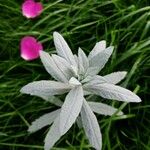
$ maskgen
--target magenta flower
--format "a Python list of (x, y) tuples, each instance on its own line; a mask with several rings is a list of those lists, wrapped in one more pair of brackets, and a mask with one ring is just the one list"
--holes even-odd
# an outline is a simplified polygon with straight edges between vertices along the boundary
[(22, 5), (22, 12), (23, 16), (27, 17), (28, 18), (34, 18), (40, 15), (43, 9), (42, 3), (40, 2), (36, 2), (33, 0), (25, 0), (25, 1)]
[(21, 40), (20, 48), (21, 50), (21, 57), (26, 60), (31, 60), (35, 59), (39, 57), (39, 53), (42, 49), (43, 51), (43, 47), (41, 43), (37, 41), (34, 37), (30, 36), (25, 36), (27, 37), (23, 37)]

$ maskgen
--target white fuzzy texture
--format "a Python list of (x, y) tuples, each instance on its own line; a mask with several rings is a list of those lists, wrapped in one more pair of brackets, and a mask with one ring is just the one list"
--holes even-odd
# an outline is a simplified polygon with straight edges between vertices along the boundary
[[(141, 100), (137, 95), (130, 91), (122, 87), (115, 85), (125, 78), (127, 72), (116, 72), (103, 76), (97, 75), (103, 68), (112, 54), (114, 47), (112, 46), (106, 48), (106, 41), (101, 41), (96, 44), (88, 57), (80, 47), (78, 51), (78, 56), (73, 54), (71, 50), (66, 42), (62, 36), (58, 33), (54, 31), (54, 42), (58, 56), (53, 53), (51, 57), (47, 52), (41, 51), (40, 56), (42, 62), (46, 70), (56, 81), (48, 81), (44, 80), (40, 81), (36, 81), (28, 84), (21, 89), (21, 92), (24, 93), (33, 95), (38, 96), (62, 108), (50, 113), (45, 114), (38, 119), (33, 122), (29, 129), (30, 132), (34, 132), (38, 130), (47, 125), (53, 124), (52, 125), (46, 136), (45, 140), (44, 149), (46, 150), (50, 150), (53, 146), (60, 138), (63, 135), (70, 129), (77, 119), (79, 127), (83, 127), (91, 145), (97, 150), (101, 150), (102, 146), (102, 138), (100, 129), (96, 117), (93, 112), (100, 114), (107, 115), (111, 116), (118, 111), (117, 115), (122, 115), (123, 111), (119, 111), (111, 106), (97, 102), (88, 102), (84, 99), (84, 95), (96, 94), (104, 98), (127, 102), (140, 102)], [(66, 97), (64, 102), (59, 99), (55, 99), (54, 95), (59, 95), (63, 94), (69, 92)], [(81, 112), (81, 118), (79, 115)]]
[(58, 121), (60, 121), (59, 116), (55, 119), (55, 120), (47, 134), (44, 141), (44, 150), (50, 150), (53, 146), (60, 138), (61, 137), (59, 127), (60, 122)]
[(108, 82), (112, 84), (116, 84), (120, 82), (120, 81), (124, 79), (127, 73), (126, 71), (120, 71), (118, 72), (114, 72), (110, 74), (103, 76), (106, 80)]
[(54, 32), (53, 36), (54, 38), (54, 42), (56, 49), (58, 55), (66, 59), (71, 65), (75, 65), (76, 67), (76, 62), (74, 58), (74, 56), (71, 50), (68, 45), (64, 39), (58, 32)]
[(102, 138), (101, 133), (98, 122), (96, 118), (96, 117), (92, 111), (90, 107), (86, 101), (87, 100), (84, 100), (83, 105), (81, 112), (81, 115), (83, 127), (88, 138), (91, 145), (97, 150), (101, 150), (102, 144)]
[(83, 90), (81, 86), (76, 86), (78, 87), (73, 88), (66, 97), (64, 104), (62, 106), (60, 114), (60, 124), (59, 124), (61, 135), (65, 134), (70, 128), (76, 120), (76, 119), (78, 116), (81, 110), (82, 105), (83, 101)]
[(53, 123), (54, 120), (56, 119), (60, 112), (60, 109), (59, 109), (57, 110), (56, 110), (52, 112), (46, 114), (37, 119), (33, 122), (32, 121), (32, 125), (29, 127), (28, 131), (32, 133), (33, 132), (35, 132), (44, 127)]
[(92, 85), (88, 86), (90, 85), (85, 86), (85, 89), (88, 91), (107, 99), (112, 99), (120, 101), (131, 102), (141, 102), (141, 100), (137, 95), (130, 91), (122, 87), (107, 83), (103, 83), (103, 84), (94, 85), (90, 86)]
[(26, 85), (20, 90), (21, 92), (22, 93), (38, 96), (45, 99), (48, 99), (50, 96), (63, 94), (67, 92), (71, 89), (71, 86), (69, 84), (61, 83), (63, 82), (51, 81), (42, 80), (40, 81), (35, 81)]
[[(111, 116), (112, 115), (118, 111), (119, 110), (115, 108), (106, 104), (105, 104), (98, 102), (88, 102), (89, 105), (93, 112), (103, 115), (107, 115)], [(123, 111), (122, 113), (121, 111), (116, 114), (118, 115), (123, 115)]]
[(99, 53), (106, 49), (106, 41), (104, 40), (101, 41), (95, 44), (94, 48), (92, 50), (89, 54), (88, 58), (90, 59), (95, 56)]

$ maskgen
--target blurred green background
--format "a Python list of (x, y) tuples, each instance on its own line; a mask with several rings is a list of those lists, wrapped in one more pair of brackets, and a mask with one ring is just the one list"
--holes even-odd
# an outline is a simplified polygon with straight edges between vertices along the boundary
[[(20, 51), (19, 47), (21, 38), (26, 35), (31, 35), (35, 37), (43, 43), (45, 51), (51, 53), (55, 52), (52, 36), (54, 31), (60, 32), (66, 39), (75, 54), (80, 46), (87, 54), (92, 49), (96, 42), (105, 39), (108, 45), (114, 45), (115, 49), (111, 58), (100, 74), (103, 75), (115, 71), (128, 71), (127, 78), (122, 82), (122, 86), (126, 87), (131, 90), (136, 92), (141, 98), (142, 102), (138, 104), (125, 104), (121, 102), (115, 102), (108, 100), (103, 100), (99, 97), (92, 97), (97, 100), (106, 102), (117, 107), (121, 107), (126, 115), (125, 118), (98, 116), (98, 120), (101, 127), (103, 138), (103, 150), (150, 150), (150, 89), (150, 77), (149, 73), (150, 63), (150, 0), (56, 0), (42, 0), (44, 7), (43, 13), (35, 19), (29, 20), (22, 16), (21, 9), (21, 5), (23, 1), (13, 0), (0, 0), (0, 150), (30, 150), (43, 149), (43, 140), (49, 128), (49, 126), (31, 135), (27, 133), (28, 125), (41, 115), (57, 108), (55, 106), (39, 98), (20, 94), (19, 90), (24, 85), (34, 80), (50, 79), (50, 77), (42, 65), (39, 59), (28, 62), (24, 60), (20, 57)], [(74, 125), (69, 132), (58, 141), (53, 150), (93, 150), (88, 142), (82, 129), (78, 129), (77, 125)]]

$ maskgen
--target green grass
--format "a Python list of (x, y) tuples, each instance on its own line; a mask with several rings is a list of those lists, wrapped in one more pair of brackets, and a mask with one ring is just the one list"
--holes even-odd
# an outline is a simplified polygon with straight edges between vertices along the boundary
[[(24, 85), (34, 80), (49, 79), (50, 77), (44, 69), (39, 59), (29, 62), (25, 61), (20, 57), (19, 46), (20, 39), (26, 35), (32, 35), (42, 42), (46, 51), (51, 53), (55, 51), (52, 36), (53, 31), (57, 31), (63, 34), (68, 42), (74, 53), (77, 53), (78, 46), (83, 48), (87, 54), (92, 48), (96, 42), (103, 39), (107, 40), (107, 45), (115, 45), (115, 50), (110, 60), (101, 73), (102, 75), (115, 71), (124, 70), (128, 71), (127, 77), (122, 84), (131, 90), (136, 92), (142, 99), (142, 103), (138, 104), (129, 104), (107, 100), (107, 103), (114, 105), (124, 111), (126, 115), (120, 118), (113, 116), (111, 117), (97, 116), (101, 127), (103, 138), (103, 150), (150, 150), (150, 103), (149, 96), (150, 78), (149, 74), (150, 62), (150, 4), (149, 0), (65, 0), (67, 1), (42, 0), (44, 7), (44, 12), (37, 18), (33, 20), (28, 20), (22, 16), (20, 9), (22, 1), (14, 0), (0, 0), (0, 81), (0, 150), (30, 150), (43, 149), (43, 140), (49, 127), (47, 127), (31, 135), (27, 134), (27, 129), (31, 122), (39, 116), (56, 108), (57, 107), (38, 98), (20, 94), (19, 90)], [(89, 144), (82, 129), (78, 129), (75, 124), (69, 132), (58, 141), (53, 150), (88, 150), (92, 149)], [(95, 97), (95, 99), (106, 102), (106, 100), (101, 100), (100, 97)]]

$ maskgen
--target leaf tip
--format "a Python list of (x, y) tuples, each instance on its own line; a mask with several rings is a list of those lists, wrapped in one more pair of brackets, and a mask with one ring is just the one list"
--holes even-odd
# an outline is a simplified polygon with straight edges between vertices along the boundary
[(26, 86), (25, 86), (20, 89), (20, 93), (27, 93), (25, 92), (26, 90)]
[(56, 31), (53, 32), (53, 37), (55, 38), (56, 37), (61, 35)]
[(34, 132), (32, 128), (30, 126), (27, 131), (29, 133), (33, 133)]
[(136, 102), (142, 102), (141, 98), (137, 96), (138, 97)]
[(126, 74), (127, 76), (127, 71), (122, 71), (122, 72), (125, 78)]

